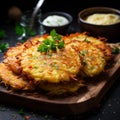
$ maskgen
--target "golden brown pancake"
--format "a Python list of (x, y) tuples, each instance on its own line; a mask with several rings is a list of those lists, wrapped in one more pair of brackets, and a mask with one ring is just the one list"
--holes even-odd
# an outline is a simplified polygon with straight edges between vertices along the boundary
[(93, 77), (99, 74), (104, 71), (106, 64), (107, 66), (107, 62), (111, 57), (111, 49), (109, 45), (107, 43), (104, 38), (97, 38), (87, 35), (89, 34), (83, 33), (76, 33), (65, 36), (61, 36), (65, 44), (64, 48), (55, 50), (57, 51), (42, 52), (38, 51), (38, 47), (47, 39), (51, 39), (51, 36), (48, 34), (42, 35), (44, 36), (39, 36), (33, 37), (25, 42), (25, 43), (18, 44), (15, 46), (8, 49), (4, 56), (4, 60), (0, 64), (0, 75), (1, 83), (3, 83), (6, 85), (11, 86), (12, 89), (17, 90), (36, 90), (40, 91), (43, 90), (50, 94), (55, 95), (57, 95), (67, 93), (73, 93), (77, 91), (82, 87), (85, 86), (84, 82), (84, 77)]

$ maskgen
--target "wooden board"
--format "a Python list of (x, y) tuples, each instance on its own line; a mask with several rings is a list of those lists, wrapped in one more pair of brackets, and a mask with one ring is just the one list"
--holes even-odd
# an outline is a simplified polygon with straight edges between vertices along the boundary
[(47, 113), (49, 113), (63, 115), (77, 114), (86, 112), (92, 109), (97, 106), (100, 102), (101, 100), (113, 84), (118, 78), (120, 75), (120, 54), (116, 54), (114, 58), (113, 63), (112, 62), (110, 68), (107, 69), (106, 72), (97, 77), (93, 79), (89, 80), (86, 81), (87, 85), (87, 88), (83, 89), (81, 89), (79, 93), (71, 96), (55, 97), (50, 97), (46, 95), (44, 95), (40, 93), (35, 92), (33, 93), (23, 92), (25, 93), (19, 93), (11, 91), (8, 91), (4, 86), (0, 86), (0, 101), (3, 102), (14, 105), (17, 105), (34, 109), (38, 109)]

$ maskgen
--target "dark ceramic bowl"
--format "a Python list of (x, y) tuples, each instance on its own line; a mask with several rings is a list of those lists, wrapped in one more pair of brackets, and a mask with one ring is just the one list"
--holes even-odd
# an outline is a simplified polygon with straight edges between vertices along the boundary
[(116, 9), (107, 7), (90, 7), (92, 8), (87, 8), (83, 10), (78, 13), (78, 21), (81, 32), (85, 32), (83, 31), (89, 32), (92, 36), (99, 37), (104, 37), (108, 39), (108, 42), (119, 42), (120, 40), (120, 22), (108, 25), (99, 25), (91, 23), (86, 22), (86, 18), (91, 15), (97, 13), (106, 13), (104, 14), (109, 13), (116, 14), (120, 16), (120, 11)]
[[(69, 13), (58, 11), (54, 11), (56, 12), (50, 12), (43, 14), (41, 18), (39, 19), (39, 23), (43, 26), (46, 31), (46, 33), (48, 33), (53, 29), (55, 29), (57, 33), (62, 34), (66, 34), (68, 29), (71, 24), (73, 20), (73, 18)], [(68, 21), (69, 22), (63, 25), (59, 25), (55, 26), (51, 25), (48, 26), (48, 25), (43, 24), (43, 20), (44, 20), (49, 16), (53, 16), (54, 15), (61, 16), (66, 18)]]

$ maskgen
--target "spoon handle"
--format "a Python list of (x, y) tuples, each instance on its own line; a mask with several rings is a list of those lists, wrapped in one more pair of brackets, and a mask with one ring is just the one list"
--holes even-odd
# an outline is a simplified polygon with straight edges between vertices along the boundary
[(38, 11), (42, 5), (44, 1), (45, 0), (39, 0), (32, 14), (30, 25), (31, 29), (33, 27), (34, 19)]

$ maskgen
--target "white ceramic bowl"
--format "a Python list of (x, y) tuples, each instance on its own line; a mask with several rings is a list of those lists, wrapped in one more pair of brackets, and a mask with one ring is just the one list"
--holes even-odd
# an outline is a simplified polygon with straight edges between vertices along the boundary
[[(66, 34), (67, 31), (69, 27), (73, 20), (73, 17), (68, 13), (60, 11), (57, 11), (53, 12), (48, 12), (42, 15), (41, 19), (39, 19), (39, 23), (43, 26), (47, 33), (48, 33), (53, 29), (55, 29), (57, 33), (62, 34)], [(65, 24), (62, 24), (58, 23), (58, 25), (54, 22), (58, 21), (56, 19), (58, 18), (55, 18), (55, 16), (61, 17), (67, 20), (68, 22), (65, 23), (65, 21), (63, 20), (60, 21), (64, 21), (64, 22)], [(54, 19), (51, 19), (53, 21), (50, 21), (54, 23), (48, 24), (48, 25), (43, 23), (44, 20), (48, 18), (46, 17), (51, 17), (52, 18), (54, 16)]]

